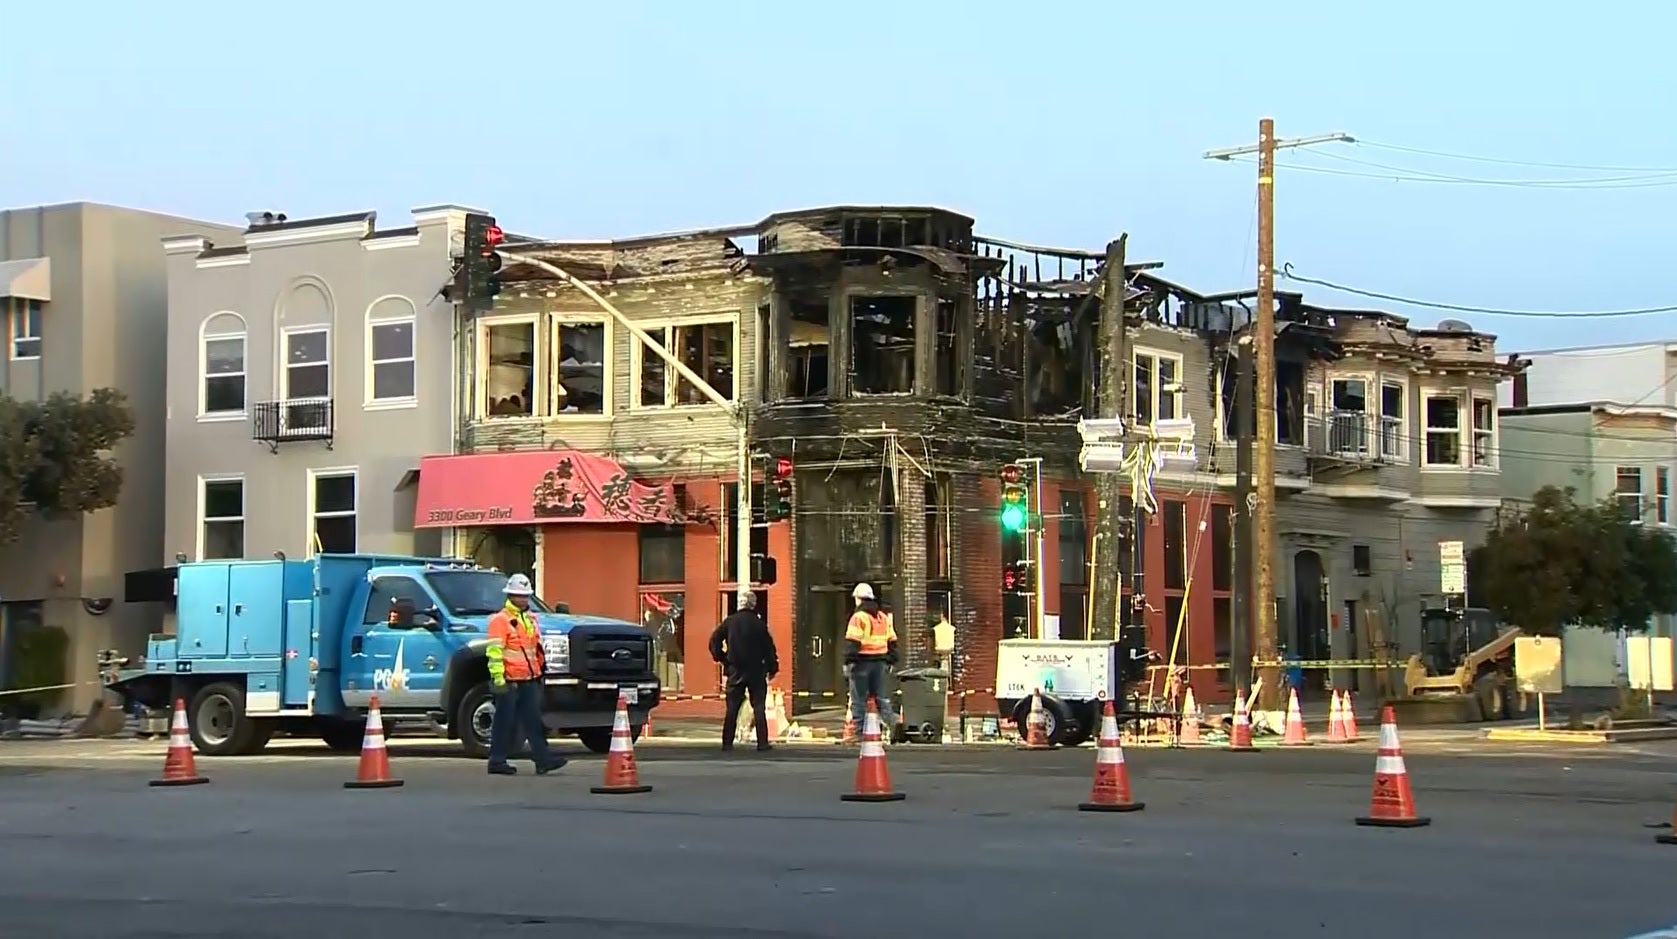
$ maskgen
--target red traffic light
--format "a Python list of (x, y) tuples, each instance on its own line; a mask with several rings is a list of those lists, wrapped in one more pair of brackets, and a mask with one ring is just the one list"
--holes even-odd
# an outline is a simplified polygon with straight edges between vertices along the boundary
[(505, 239), (504, 231), (497, 225), (491, 224), (484, 230), (484, 242), (488, 247), (492, 249), (502, 243)]
[(1001, 468), (1000, 475), (1003, 482), (1010, 484), (1018, 483), (1022, 478), (1022, 470), (1020, 466), (1016, 464), (1006, 464)]
[(777, 478), (782, 478), (789, 477), (793, 471), (793, 461), (789, 458), (777, 458), (773, 465), (773, 475)]
[(1013, 590), (1017, 587), (1018, 581), (1018, 572), (1010, 566), (1003, 571), (1003, 585), (1005, 590)]

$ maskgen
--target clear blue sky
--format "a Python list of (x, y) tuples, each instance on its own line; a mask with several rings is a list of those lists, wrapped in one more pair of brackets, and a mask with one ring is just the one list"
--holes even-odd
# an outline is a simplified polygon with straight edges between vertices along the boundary
[[(0, 205), (92, 199), (230, 221), (263, 207), (301, 216), (375, 208), (394, 227), (412, 206), (446, 200), (488, 207), (511, 229), (552, 237), (618, 236), (755, 220), (770, 211), (837, 202), (939, 204), (977, 216), (982, 233), (1040, 243), (1097, 247), (1127, 229), (1133, 257), (1166, 261), (1165, 275), (1208, 291), (1253, 281), (1253, 167), (1202, 160), (1203, 150), (1251, 141), (1260, 115), (1274, 116), (1281, 138), (1343, 129), (1366, 141), (1520, 161), (1677, 169), (1677, 77), (1668, 48), (1677, 13), (1648, 0), (1577, 7), (1488, 0), (1371, 5), (1337, 2), (1130, 4), (848, 0), (844, 3), (535, 1), (522, 4), (294, 0), (286, 4), (73, 2), (13, 3), (0, 12)], [(1538, 180), (1628, 175), (1456, 161), (1362, 146), (1332, 145), (1285, 160), (1337, 172), (1283, 171), (1278, 184), (1278, 258), (1305, 274), (1400, 295), (1497, 308), (1588, 310), (1677, 304), (1669, 257), (1677, 184), (1588, 189), (1415, 183), (1340, 173), (1392, 173), (1326, 154), (1455, 177)], [(1504, 349), (1677, 337), (1677, 314), (1576, 322), (1465, 316), (1499, 335)], [(1375, 305), (1310, 287), (1314, 300)], [(1402, 309), (1429, 325), (1443, 314)]]

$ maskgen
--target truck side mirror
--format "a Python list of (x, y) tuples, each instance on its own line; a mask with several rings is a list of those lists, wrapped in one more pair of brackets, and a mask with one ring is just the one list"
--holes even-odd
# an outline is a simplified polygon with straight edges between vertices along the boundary
[(410, 618), (412, 628), (431, 629), (439, 628), (441, 622), (437, 610), (434, 608), (430, 610), (413, 613)]
[(568, 615), (570, 612), (570, 608), (568, 604), (563, 602), (552, 603), (551, 605), (555, 613)]

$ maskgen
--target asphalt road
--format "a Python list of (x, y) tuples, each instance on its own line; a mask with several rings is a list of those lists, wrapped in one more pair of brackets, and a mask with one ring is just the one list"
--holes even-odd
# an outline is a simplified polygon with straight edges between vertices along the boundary
[(1072, 809), (1087, 793), (1092, 750), (1028, 753), (1002, 747), (890, 750), (892, 770), (908, 801), (875, 806), (839, 802), (852, 776), (854, 751), (818, 745), (723, 757), (706, 747), (655, 744), (639, 748), (646, 796), (590, 796), (601, 761), (582, 757), (556, 777), (492, 778), (446, 749), (402, 743), (393, 752), (401, 790), (344, 791), (355, 761), (308, 746), (278, 746), (263, 757), (199, 761), (211, 785), (164, 791), (144, 786), (160, 765), (161, 745), (141, 742), (0, 743), (0, 937), (91, 939), (582, 936), (649, 937), (1089, 936), (1142, 931), (1157, 937), (1622, 937), (1677, 921), (1676, 846), (1656, 845), (1648, 824), (1671, 820), (1677, 760), (1664, 750), (1502, 751), (1496, 759), (1419, 751), (1408, 756), (1420, 808), (1435, 824), (1415, 831), (1357, 828), (1350, 819), (1367, 808), (1373, 757), (1367, 747), (1239, 754), (1199, 751), (1128, 751), (1140, 813), (1092, 816)]

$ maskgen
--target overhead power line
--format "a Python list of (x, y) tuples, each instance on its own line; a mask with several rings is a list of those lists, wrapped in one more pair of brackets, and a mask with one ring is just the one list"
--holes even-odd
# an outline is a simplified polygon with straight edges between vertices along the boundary
[(1354, 295), (1412, 306), (1452, 312), (1520, 318), (1575, 319), (1596, 319), (1623, 318), (1677, 312), (1677, 304), (1641, 308), (1593, 311), (1525, 311), (1447, 303), (1414, 298), (1361, 288), (1296, 273), (1290, 263), (1283, 263), (1279, 269), (1280, 276), (1290, 281), (1318, 286)]
[(1578, 164), (1519, 160), (1434, 150), (1386, 143), (1358, 138), (1358, 145), (1379, 149), (1454, 160), (1513, 166), (1553, 169), (1567, 169), (1591, 172), (1649, 173), (1677, 173), (1677, 166), (1653, 167)]

